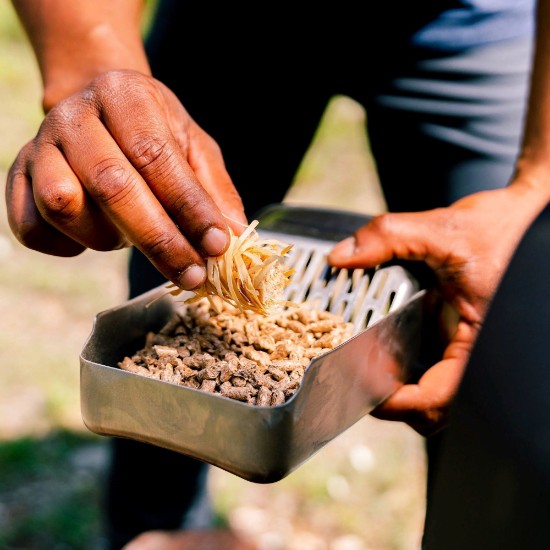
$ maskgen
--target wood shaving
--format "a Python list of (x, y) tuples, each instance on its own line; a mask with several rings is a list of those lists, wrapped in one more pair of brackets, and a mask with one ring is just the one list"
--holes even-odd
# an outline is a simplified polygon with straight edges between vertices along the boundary
[[(256, 229), (259, 220), (255, 220), (237, 237), (230, 228), (230, 243), (225, 253), (217, 257), (210, 257), (206, 260), (207, 276), (204, 284), (191, 292), (195, 295), (185, 301), (189, 303), (205, 298), (209, 299), (213, 308), (219, 310), (218, 302), (214, 298), (220, 299), (243, 311), (248, 310), (265, 316), (287, 304), (283, 296), (285, 287), (289, 284), (293, 270), (284, 268), (284, 257), (293, 247), (274, 239), (261, 239)], [(166, 286), (172, 295), (178, 296), (183, 290), (173, 284)]]
[(248, 310), (244, 311), (224, 302), (215, 310), (207, 297), (182, 306), (158, 333), (147, 333), (145, 346), (130, 357), (126, 357), (117, 364), (121, 369), (144, 376), (217, 394), (258, 406), (274, 406), (286, 402), (297, 390), (311, 359), (329, 351), (352, 336), (354, 326), (338, 316), (325, 311), (294, 306), (270, 315), (264, 315)]

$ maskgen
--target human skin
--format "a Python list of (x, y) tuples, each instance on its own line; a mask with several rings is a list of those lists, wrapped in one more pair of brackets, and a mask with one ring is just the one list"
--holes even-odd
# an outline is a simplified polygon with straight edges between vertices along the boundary
[[(216, 142), (196, 124), (191, 115), (168, 88), (151, 76), (144, 52), (140, 29), (142, 2), (135, 0), (71, 0), (13, 0), (33, 46), (44, 82), (43, 104), (46, 115), (36, 137), (21, 149), (8, 175), (6, 197), (10, 227), (17, 238), (28, 248), (60, 256), (75, 256), (87, 248), (106, 251), (133, 244), (146, 255), (165, 277), (184, 289), (193, 289), (205, 280), (204, 256), (221, 254), (228, 244), (228, 225), (238, 232), (246, 221), (241, 201), (224, 164), (222, 152)], [(449, 207), (414, 213), (387, 213), (377, 217), (332, 250), (328, 261), (338, 267), (370, 267), (394, 259), (424, 261), (435, 273), (441, 293), (457, 314), (457, 323), (441, 360), (427, 370), (417, 384), (406, 384), (373, 412), (374, 416), (408, 423), (421, 434), (430, 435), (446, 424), (448, 411), (487, 309), (513, 251), (525, 231), (550, 198), (550, 32), (550, 0), (539, 2), (537, 48), (525, 135), (515, 175), (506, 188), (469, 195)]]
[(184, 289), (193, 289), (205, 280), (204, 257), (221, 254), (229, 244), (228, 223), (238, 234), (247, 223), (241, 201), (226, 170), (221, 152), (216, 142), (198, 126), (170, 90), (150, 76), (140, 33), (141, 2), (125, 0), (93, 2), (53, 0), (13, 2), (36, 52), (44, 84), (43, 106), (47, 114), (36, 137), (21, 150), (9, 172), (6, 193), (9, 223), (14, 234), (27, 247), (58, 256), (74, 256), (86, 249), (110, 250), (133, 244), (144, 253), (165, 277)]
[(523, 139), (514, 175), (506, 187), (470, 195), (445, 208), (415, 213), (389, 213), (378, 216), (348, 239), (336, 245), (329, 257), (329, 262), (336, 266), (349, 268), (375, 265), (394, 259), (424, 261), (434, 272), (443, 298), (451, 305), (456, 315), (456, 324), (440, 361), (429, 368), (416, 384), (405, 384), (371, 413), (380, 419), (404, 421), (423, 435), (431, 435), (446, 425), (449, 410), (488, 307), (516, 247), (526, 230), (550, 201), (550, 1), (543, 0), (538, 2), (537, 31), (529, 100)]
[(231, 531), (223, 530), (209, 530), (205, 531), (183, 531), (175, 532), (151, 531), (140, 535), (124, 546), (123, 550), (237, 550), (257, 550), (257, 547), (252, 542), (244, 540)]

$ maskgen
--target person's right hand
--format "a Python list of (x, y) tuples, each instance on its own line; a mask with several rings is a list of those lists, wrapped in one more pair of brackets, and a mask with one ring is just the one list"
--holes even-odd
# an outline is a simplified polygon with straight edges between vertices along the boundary
[(222, 254), (229, 243), (228, 223), (238, 234), (247, 222), (241, 200), (226, 170), (219, 146), (191, 117), (173, 93), (164, 85), (153, 78), (134, 71), (112, 71), (98, 76), (83, 90), (59, 102), (47, 114), (35, 138), (20, 151), (8, 174), (6, 193), (9, 225), (17, 239), (28, 248), (59, 256), (75, 256), (87, 248), (104, 251), (134, 245), (143, 252), (165, 277), (183, 289), (193, 289), (205, 279), (204, 257)]

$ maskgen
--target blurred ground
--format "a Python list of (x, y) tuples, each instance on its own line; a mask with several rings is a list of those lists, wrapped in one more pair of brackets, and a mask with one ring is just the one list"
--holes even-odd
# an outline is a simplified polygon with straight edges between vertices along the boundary
[[(89, 251), (74, 259), (53, 258), (25, 249), (14, 240), (8, 228), (3, 198), (0, 213), (0, 473), (0, 549), (101, 549), (99, 509), (107, 454), (105, 439), (87, 432), (80, 417), (78, 356), (96, 313), (122, 302), (126, 295), (126, 251), (103, 253)], [(286, 479), (271, 485), (256, 485), (214, 468), (210, 479), (216, 512), (239, 531), (257, 542), (262, 550), (418, 550), (424, 512), (425, 468), (422, 439), (406, 426), (364, 418)], [(384, 209), (364, 131), (365, 112), (348, 98), (334, 98), (311, 148), (307, 153), (288, 198), (290, 202), (351, 208), (374, 214)], [(41, 118), (39, 76), (29, 48), (22, 35), (8, 0), (0, 0), (0, 177), (2, 181), (19, 148), (34, 135)]]

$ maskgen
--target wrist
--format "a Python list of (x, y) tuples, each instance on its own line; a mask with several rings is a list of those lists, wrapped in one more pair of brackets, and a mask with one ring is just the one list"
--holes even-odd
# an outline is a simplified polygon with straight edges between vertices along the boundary
[(40, 67), (44, 85), (43, 98), (43, 106), (45, 113), (63, 99), (84, 88), (95, 77), (108, 71), (126, 69), (133, 70), (146, 74), (151, 74), (144, 48), (142, 38), (138, 27), (123, 27), (118, 30), (114, 28), (115, 22), (100, 22), (66, 32), (64, 40), (48, 40), (39, 57)]
[(527, 147), (523, 151), (516, 164), (516, 170), (513, 178), (510, 183), (510, 186), (529, 194), (534, 200), (538, 200), (546, 205), (550, 199), (550, 157), (544, 155), (532, 153)]
[(513, 191), (517, 200), (516, 203), (528, 218), (534, 218), (550, 203), (550, 163), (545, 159), (536, 159), (529, 155), (528, 152), (524, 151), (516, 164), (516, 171), (508, 187), (510, 191)]
[[(48, 113), (57, 103), (85, 88), (95, 77), (112, 70), (132, 69), (127, 65), (116, 67), (97, 65), (94, 70), (83, 72), (75, 72), (70, 75), (65, 74), (63, 78), (57, 78), (54, 74), (44, 85), (42, 102), (42, 106), (44, 113)], [(137, 71), (143, 74), (150, 74), (149, 69), (144, 71)]]
[(142, 28), (143, 0), (96, 0), (92, 2), (85, 0), (13, 0), (14, 6), (29, 38), (38, 62), (44, 88), (43, 107), (46, 112), (63, 99), (84, 88), (94, 77), (109, 70), (128, 69), (150, 74), (147, 60), (143, 45)]

